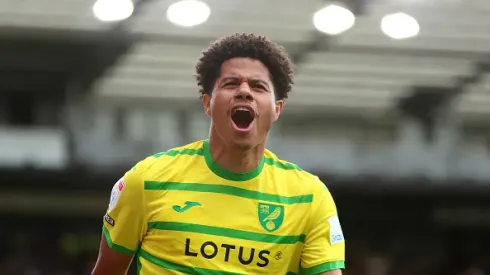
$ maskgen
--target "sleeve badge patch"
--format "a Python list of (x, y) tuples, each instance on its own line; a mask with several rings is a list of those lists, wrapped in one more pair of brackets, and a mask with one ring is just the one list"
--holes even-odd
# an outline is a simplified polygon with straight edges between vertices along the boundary
[(113, 187), (111, 193), (110, 201), (108, 209), (108, 212), (112, 211), (116, 207), (119, 200), (121, 194), (125, 187), (124, 179), (122, 178), (116, 182)]
[(112, 218), (106, 213), (104, 217), (104, 219), (109, 225), (114, 226), (115, 224), (115, 222), (113, 218)]
[(333, 216), (328, 219), (328, 221), (330, 228), (330, 235), (329, 239), (330, 243), (332, 246), (336, 244), (344, 241), (344, 238), (338, 216)]

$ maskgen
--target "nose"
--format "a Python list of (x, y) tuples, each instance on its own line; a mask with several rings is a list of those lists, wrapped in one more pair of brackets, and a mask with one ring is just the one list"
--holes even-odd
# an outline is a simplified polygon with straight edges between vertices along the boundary
[(254, 99), (249, 85), (245, 82), (243, 82), (238, 88), (235, 95), (235, 99), (240, 100), (248, 101), (252, 101)]

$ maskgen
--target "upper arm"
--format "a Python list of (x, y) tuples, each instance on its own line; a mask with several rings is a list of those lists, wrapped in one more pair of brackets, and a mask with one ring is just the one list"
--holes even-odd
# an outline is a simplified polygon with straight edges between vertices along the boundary
[(126, 173), (114, 186), (111, 192), (111, 196), (108, 209), (103, 219), (103, 233), (97, 261), (93, 274), (96, 275), (103, 275), (112, 274), (116, 275), (125, 274), (132, 258), (139, 246), (147, 229), (146, 216), (143, 194), (143, 182), (140, 175), (137, 171), (131, 170)]
[(312, 209), (310, 213), (310, 218), (308, 231), (301, 257), (301, 275), (322, 274), (336, 275), (341, 274), (340, 269), (344, 268), (345, 252), (345, 244), (342, 231), (337, 214), (337, 210), (333, 199), (328, 189), (324, 189), (314, 194), (314, 200), (312, 204)]
[(126, 275), (131, 262), (132, 257), (126, 254), (118, 252), (110, 248), (104, 234), (102, 236), (99, 249), (99, 253), (92, 275)]

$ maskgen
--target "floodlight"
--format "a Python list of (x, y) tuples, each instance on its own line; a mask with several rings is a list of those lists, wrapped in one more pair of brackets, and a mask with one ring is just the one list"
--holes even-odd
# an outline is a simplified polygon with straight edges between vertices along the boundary
[(327, 34), (332, 35), (337, 35), (342, 33), (353, 27), (355, 21), (355, 17), (353, 13), (349, 10), (343, 7), (336, 5), (329, 5), (321, 9), (316, 12), (313, 17), (313, 23), (316, 29)]
[(167, 10), (167, 17), (169, 21), (176, 25), (187, 27), (191, 27), (199, 25), (207, 21), (210, 15), (211, 11), (209, 6), (205, 3), (201, 1), (197, 0), (184, 0), (171, 4)]
[(386, 15), (382, 18), (381, 23), (381, 29), (383, 33), (392, 38), (397, 40), (402, 39), (410, 38), (415, 36), (419, 34), (420, 28), (419, 24), (415, 18), (407, 14), (399, 12), (400, 13), (395, 13)]
[(134, 10), (134, 3), (130, 0), (97, 0), (93, 6), (93, 12), (96, 18), (102, 21), (108, 22), (117, 21), (123, 20), (129, 18), (132, 14)]

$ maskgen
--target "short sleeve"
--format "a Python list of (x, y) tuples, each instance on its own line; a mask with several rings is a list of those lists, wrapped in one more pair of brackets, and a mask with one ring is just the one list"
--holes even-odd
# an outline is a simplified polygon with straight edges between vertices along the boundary
[(323, 188), (321, 191), (315, 192), (314, 197), (307, 235), (305, 241), (305, 245), (301, 257), (301, 275), (309, 275), (318, 274), (338, 269), (343, 269), (345, 266), (345, 245), (344, 238), (334, 201), (330, 193), (327, 188)]
[(133, 169), (127, 172), (120, 180), (116, 182), (112, 189), (108, 208), (103, 220), (103, 233), (110, 248), (124, 254), (133, 255), (136, 251), (147, 229), (146, 214), (144, 203), (143, 182), (138, 172)]

